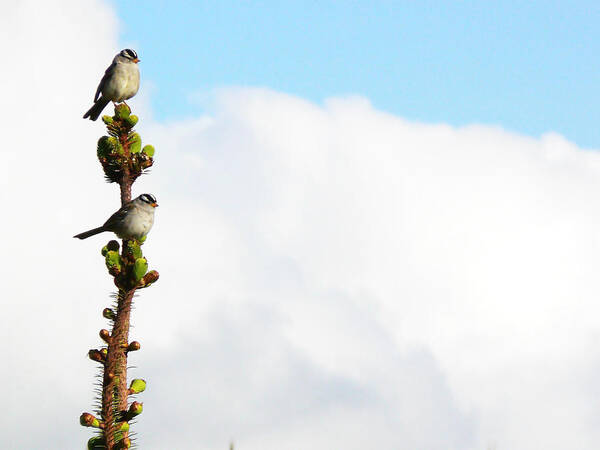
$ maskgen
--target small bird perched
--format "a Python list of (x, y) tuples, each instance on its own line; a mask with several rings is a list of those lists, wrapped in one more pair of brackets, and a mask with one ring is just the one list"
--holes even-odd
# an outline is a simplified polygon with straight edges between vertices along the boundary
[(151, 194), (146, 193), (125, 204), (116, 212), (100, 227), (75, 235), (74, 238), (85, 239), (89, 237), (105, 231), (109, 231), (113, 232), (119, 237), (123, 239), (139, 239), (147, 235), (153, 225), (155, 208), (158, 206), (156, 198)]
[(139, 60), (136, 51), (129, 49), (124, 49), (114, 57), (112, 64), (108, 67), (98, 87), (94, 97), (94, 105), (85, 113), (83, 117), (95, 121), (109, 102), (122, 102), (133, 97), (137, 92), (139, 88), (140, 77), (138, 65)]

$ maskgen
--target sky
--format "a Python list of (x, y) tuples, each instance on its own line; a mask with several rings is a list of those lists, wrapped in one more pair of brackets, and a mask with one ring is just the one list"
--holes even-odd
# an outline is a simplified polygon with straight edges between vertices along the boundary
[(460, 126), (475, 123), (499, 125), (511, 131), (535, 137), (553, 130), (586, 148), (600, 147), (600, 99), (596, 87), (600, 82), (600, 33), (596, 24), (600, 21), (600, 4), (592, 1), (455, 1), (370, 1), (181, 1), (148, 0), (141, 9), (137, 2), (113, 2), (121, 21), (120, 40), (135, 45), (144, 61), (144, 75), (154, 83), (152, 103), (156, 116), (163, 120), (193, 116), (201, 110), (197, 100), (216, 86), (261, 86), (296, 95), (320, 104), (329, 96), (355, 94), (365, 96), (379, 109), (413, 120)]
[[(23, 1), (6, 4), (0, 23), (0, 47), (9, 64), (0, 74), (4, 104), (0, 117), (4, 132), (0, 155), (0, 196), (6, 215), (0, 226), (3, 243), (0, 336), (5, 344), (0, 383), (4, 407), (0, 413), (0, 449), (82, 449), (92, 433), (78, 424), (79, 414), (92, 409), (96, 369), (85, 354), (101, 344), (97, 332), (108, 324), (100, 315), (114, 289), (100, 253), (108, 234), (80, 241), (71, 236), (102, 223), (119, 205), (118, 187), (105, 183), (95, 155), (96, 140), (105, 132), (102, 123), (82, 120), (105, 68), (120, 49), (129, 45), (139, 51), (143, 83), (137, 96), (128, 102), (140, 118), (138, 128), (143, 140), (156, 148), (154, 169), (135, 183), (134, 194), (152, 192), (161, 204), (143, 252), (162, 278), (136, 298), (131, 337), (143, 345), (130, 359), (130, 376), (147, 379), (143, 412), (134, 427), (140, 449), (226, 449), (232, 441), (239, 450), (348, 449), (467, 450), (594, 449), (600, 438), (598, 424), (600, 244), (600, 158), (589, 121), (594, 90), (589, 89), (563, 122), (558, 108), (522, 129), (512, 124), (530, 107), (537, 112), (568, 97), (557, 81), (554, 64), (519, 66), (537, 92), (497, 98), (498, 73), (480, 72), (481, 96), (473, 94), (471, 79), (459, 77), (439, 89), (437, 97), (449, 99), (445, 107), (418, 101), (417, 92), (429, 85), (422, 71), (403, 75), (414, 88), (409, 101), (371, 74), (369, 61), (391, 55), (398, 47), (384, 37), (400, 16), (414, 25), (402, 49), (409, 56), (424, 27), (385, 6), (338, 8), (307, 4), (286, 9), (247, 3), (194, 15), (195, 9), (166, 9), (152, 2), (134, 19), (121, 6), (99, 0), (50, 2)], [(522, 31), (527, 16), (541, 52), (553, 17), (562, 19), (553, 47), (573, 81), (574, 91), (593, 82), (570, 59), (592, 65), (587, 56), (592, 7), (539, 9), (537, 15), (506, 4), (493, 15), (479, 3), (463, 3), (465, 12), (491, 21), (455, 38), (481, 49), (489, 41), (505, 42), (502, 31), (513, 16)], [(472, 55), (429, 33), (430, 65), (439, 68), (460, 57), (475, 65)], [(515, 44), (488, 60), (497, 67), (520, 60), (523, 50)], [(297, 74), (298, 60), (327, 38), (331, 44)], [(294, 39), (315, 15), (322, 38)], [(270, 32), (261, 39), (244, 30), (258, 16)], [(456, 24), (450, 11), (430, 5), (439, 23)], [(182, 51), (191, 66), (167, 64), (169, 53)], [(355, 55), (358, 46), (367, 60), (335, 59), (334, 46), (343, 55)], [(273, 62), (269, 50), (278, 44), (282, 62)], [(358, 37), (337, 37), (362, 24)], [(388, 25), (367, 27), (367, 15)], [(450, 98), (464, 108), (453, 116)], [(544, 85), (552, 93), (534, 102)], [(407, 10), (408, 17), (424, 17), (425, 13)], [(198, 50), (180, 46), (181, 36)], [(337, 17), (341, 31), (324, 17)], [(192, 21), (203, 16), (206, 26)]]

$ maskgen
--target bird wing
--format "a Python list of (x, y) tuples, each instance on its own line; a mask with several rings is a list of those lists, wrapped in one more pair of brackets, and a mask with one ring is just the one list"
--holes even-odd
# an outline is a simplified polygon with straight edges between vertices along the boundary
[(105, 73), (98, 86), (94, 98), (94, 103), (97, 101), (104, 87), (108, 80), (114, 72), (114, 71), (116, 67), (116, 63), (114, 62), (106, 69)]
[(103, 227), (107, 230), (114, 231), (114, 226), (121, 223), (131, 208), (131, 201), (122, 207), (116, 212), (108, 218), (108, 220), (104, 223)]

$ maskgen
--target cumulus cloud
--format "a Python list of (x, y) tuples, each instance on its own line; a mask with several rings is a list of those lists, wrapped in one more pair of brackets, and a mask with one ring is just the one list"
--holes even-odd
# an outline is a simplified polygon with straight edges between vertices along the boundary
[[(588, 413), (593, 407), (580, 381), (595, 374), (596, 353), (591, 347), (598, 325), (595, 306), (598, 214), (593, 205), (598, 186), (598, 155), (580, 149), (553, 133), (534, 140), (496, 128), (477, 126), (461, 128), (413, 123), (374, 110), (365, 99), (333, 99), (320, 106), (280, 93), (254, 89), (229, 89), (218, 94), (213, 115), (176, 127), (155, 126), (152, 132), (172, 156), (161, 173), (170, 189), (188, 193), (185, 202), (199, 200), (228, 224), (227, 229), (239, 243), (240, 253), (232, 260), (245, 293), (234, 300), (239, 305), (246, 298), (279, 312), (282, 340), (287, 340), (319, 369), (364, 387), (368, 398), (386, 399), (376, 406), (363, 406), (364, 417), (340, 421), (353, 431), (332, 447), (365, 448), (353, 424), (366, 423), (395, 448), (475, 448), (588, 447), (595, 437)], [(313, 445), (337, 422), (330, 417), (318, 431), (309, 427)], [(387, 410), (388, 423), (377, 414)], [(559, 428), (571, 430), (564, 433), (548, 433)], [(341, 429), (332, 433), (336, 438), (345, 433)]]
[[(137, 299), (132, 336), (143, 343), (143, 351), (132, 356), (133, 373), (149, 380), (144, 416), (136, 425), (141, 449), (185, 448), (222, 449), (233, 439), (239, 449), (325, 448), (531, 449), (593, 448), (599, 437), (595, 424), (599, 357), (594, 345), (598, 332), (598, 207), (600, 157), (552, 134), (533, 139), (496, 128), (475, 125), (462, 128), (410, 122), (374, 109), (365, 98), (330, 98), (322, 106), (266, 89), (229, 88), (216, 92), (210, 112), (189, 120), (166, 124), (152, 123), (144, 90), (132, 102), (141, 117), (141, 135), (158, 149), (153, 174), (136, 183), (136, 190), (156, 193), (161, 206), (145, 252), (162, 279)], [(20, 63), (2, 75), (3, 86), (11, 86), (0, 119), (12, 131), (3, 135), (1, 175), (3, 207), (9, 218), (0, 225), (4, 239), (2, 332), (7, 358), (0, 379), (5, 389), (0, 448), (79, 448), (90, 432), (77, 426), (78, 414), (91, 406), (94, 369), (84, 356), (103, 324), (100, 313), (113, 289), (98, 252), (104, 240), (73, 241), (72, 234), (102, 222), (118, 205), (118, 190), (103, 183), (93, 146), (103, 127), (81, 120), (103, 69), (118, 48), (115, 13), (101, 3), (65, 2), (59, 7), (23, 1), (4, 19), (1, 37), (16, 36), (7, 51)], [(84, 60), (65, 67), (64, 49)]]

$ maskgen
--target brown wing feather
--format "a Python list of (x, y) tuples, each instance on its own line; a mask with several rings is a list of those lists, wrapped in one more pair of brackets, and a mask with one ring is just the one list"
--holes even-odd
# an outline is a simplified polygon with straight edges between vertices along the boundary
[(132, 202), (129, 202), (116, 212), (108, 218), (108, 220), (104, 223), (103, 227), (108, 230), (114, 231), (114, 226), (121, 222), (127, 214), (131, 208)]
[(113, 62), (106, 70), (104, 75), (101, 80), (97, 88), (97, 90), (94, 97), (94, 103), (97, 101), (108, 79), (109, 79), (113, 72), (116, 66), (117, 65)]

